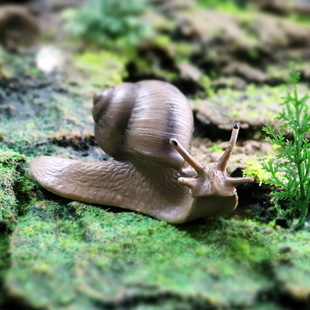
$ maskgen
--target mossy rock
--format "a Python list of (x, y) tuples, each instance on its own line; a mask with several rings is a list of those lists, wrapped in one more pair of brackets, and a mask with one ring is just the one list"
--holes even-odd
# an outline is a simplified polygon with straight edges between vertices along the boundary
[[(275, 127), (279, 126), (279, 122), (275, 120), (281, 108), (282, 97), (286, 94), (288, 88), (285, 84), (274, 87), (266, 86), (258, 86), (250, 83), (244, 91), (228, 89), (221, 89), (216, 93), (210, 94), (208, 98), (202, 99), (194, 99), (190, 101), (195, 117), (195, 127), (196, 133), (200, 136), (207, 137), (214, 141), (220, 139), (228, 141), (233, 124), (239, 123), (241, 127), (239, 138), (244, 139), (260, 139), (265, 135), (262, 130), (268, 122)], [(301, 94), (307, 93), (307, 88), (304, 84), (300, 84)]]
[(302, 305), (306, 304), (310, 291), (310, 268), (305, 259), (309, 256), (308, 242), (310, 235), (309, 230), (294, 234), (285, 230), (276, 231), (270, 227), (249, 221), (238, 221), (231, 219), (207, 219), (191, 224), (175, 226), (132, 212), (117, 212), (79, 203), (57, 203), (49, 201), (41, 201), (32, 206), (26, 216), (21, 219), (12, 237), (10, 246), (12, 262), (6, 281), (10, 293), (23, 299), (33, 307), (51, 309), (201, 309), (281, 309), (278, 302), (280, 294), (284, 294)]
[[(0, 120), (1, 124), (0, 131), (0, 149), (14, 151), (32, 158), (33, 156), (44, 155), (57, 155), (61, 156), (64, 153), (74, 158), (92, 154), (91, 148), (94, 144), (93, 129), (93, 121), (91, 116), (92, 96), (87, 93), (87, 95), (80, 93), (80, 86), (72, 85), (64, 79), (64, 75), (55, 73), (45, 75), (41, 72), (36, 75), (29, 74), (29, 67), (34, 60), (34, 55), (23, 56), (19, 55), (9, 55), (20, 67), (14, 69), (14, 75), (7, 78), (0, 79)], [(23, 59), (25, 62), (24, 67), (20, 66)], [(0, 55), (0, 66), (1, 64), (1, 53)], [(97, 158), (97, 154), (93, 155)]]

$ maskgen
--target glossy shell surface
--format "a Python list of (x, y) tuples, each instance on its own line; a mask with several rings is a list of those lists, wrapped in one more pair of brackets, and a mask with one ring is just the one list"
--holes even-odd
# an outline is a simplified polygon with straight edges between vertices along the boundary
[(177, 88), (172, 85), (165, 82), (157, 81), (143, 81), (136, 83), (122, 83), (108, 89), (99, 92), (95, 94), (94, 99), (93, 116), (95, 121), (95, 133), (96, 139), (101, 148), (108, 154), (115, 158), (120, 160), (128, 158), (128, 154), (135, 156), (140, 156), (175, 167), (181, 167), (184, 163), (184, 159), (169, 145), (169, 138), (176, 138), (188, 151), (190, 148), (190, 143), (193, 131), (193, 120), (192, 111), (186, 98)]

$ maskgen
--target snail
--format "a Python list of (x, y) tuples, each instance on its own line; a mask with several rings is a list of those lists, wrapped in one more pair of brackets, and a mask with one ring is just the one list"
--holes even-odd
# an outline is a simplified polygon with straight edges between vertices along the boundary
[(76, 160), (45, 156), (35, 157), (30, 164), (30, 172), (37, 182), (49, 191), (60, 196), (89, 203), (120, 207), (136, 211), (173, 224), (183, 223), (207, 216), (227, 213), (235, 209), (238, 201), (235, 185), (254, 181), (249, 177), (232, 178), (226, 174), (226, 166), (237, 139), (239, 125), (234, 126), (229, 144), (223, 155), (214, 163), (203, 165), (190, 155), (191, 139), (193, 131), (193, 120), (192, 111), (186, 98), (177, 88), (168, 83), (156, 80), (133, 83), (123, 83), (96, 93), (93, 98), (93, 116), (95, 123), (95, 138), (101, 148), (115, 159), (101, 162), (80, 162)]

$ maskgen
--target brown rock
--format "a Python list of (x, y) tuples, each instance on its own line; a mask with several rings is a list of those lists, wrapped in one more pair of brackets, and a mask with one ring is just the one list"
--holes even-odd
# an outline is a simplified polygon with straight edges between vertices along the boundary
[(238, 75), (244, 78), (249, 81), (256, 82), (264, 82), (266, 81), (268, 77), (264, 72), (245, 63), (241, 63), (235, 62), (234, 63), (230, 63), (227, 67), (223, 69), (223, 73), (225, 74), (234, 75)]
[(239, 90), (244, 90), (246, 86), (246, 84), (245, 80), (237, 76), (232, 76), (230, 77), (221, 77), (211, 82), (211, 86), (216, 89), (225, 88), (229, 88)]
[(306, 15), (310, 14), (310, 3), (304, 0), (251, 0), (252, 3), (254, 3), (262, 9), (268, 11), (281, 14), (289, 14), (295, 12)]
[(15, 5), (0, 5), (0, 44), (6, 48), (13, 51), (19, 51), (22, 47), (27, 47), (33, 44), (39, 33), (39, 26), (35, 18), (31, 15), (27, 9), (21, 6)]
[(187, 62), (182, 62), (177, 65), (180, 73), (180, 77), (184, 79), (189, 79), (194, 81), (197, 82), (201, 79), (202, 75), (202, 72), (195, 66), (194, 65)]

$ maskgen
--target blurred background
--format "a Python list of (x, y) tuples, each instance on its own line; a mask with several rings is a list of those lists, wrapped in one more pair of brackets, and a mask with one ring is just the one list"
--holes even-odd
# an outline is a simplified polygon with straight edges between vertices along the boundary
[[(120, 72), (122, 80), (138, 80), (144, 78), (157, 78), (171, 81), (180, 86), (185, 93), (192, 96), (198, 95), (204, 96), (207, 88), (215, 90), (228, 86), (234, 89), (243, 89), (247, 83), (275, 85), (283, 82), (286, 64), (292, 60), (298, 63), (304, 78), (309, 78), (309, 68), (303, 63), (309, 59), (309, 30), (308, 25), (310, 5), (306, 0), (266, 1), (262, 0), (234, 1), (191, 0), (185, 1), (135, 0), (130, 3), (109, 0), (101, 1), (55, 1), (35, 0), (31, 1), (1, 1), (0, 39), (3, 49), (10, 52), (38, 51), (42, 70), (47, 70), (42, 63), (45, 55), (39, 54), (41, 47), (52, 44), (64, 53), (71, 53), (75, 56), (83, 51), (109, 52), (118, 57), (124, 68), (124, 73)], [(73, 64), (77, 57), (69, 57)], [(100, 63), (100, 55), (98, 55), (98, 67)], [(60, 69), (65, 70), (66, 65)]]

